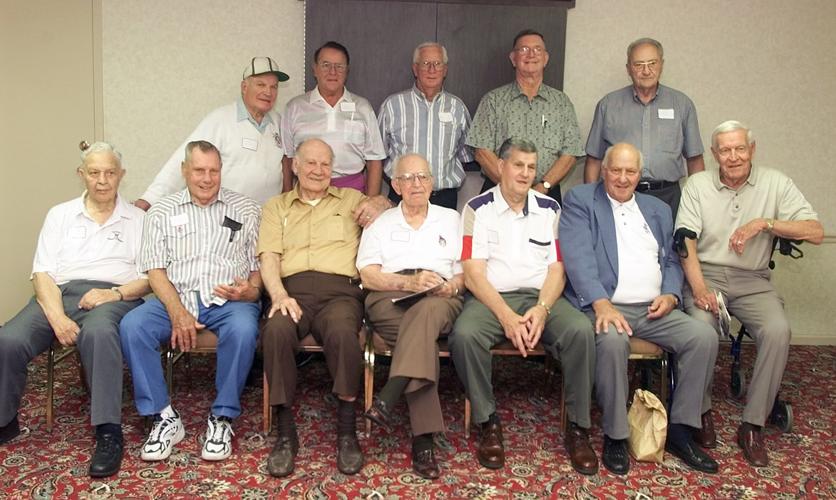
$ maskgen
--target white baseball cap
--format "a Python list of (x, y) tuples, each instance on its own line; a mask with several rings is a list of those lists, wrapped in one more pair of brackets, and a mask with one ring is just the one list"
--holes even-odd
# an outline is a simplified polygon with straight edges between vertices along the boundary
[(289, 76), (285, 73), (280, 71), (276, 62), (269, 57), (253, 57), (244, 70), (242, 79), (263, 74), (271, 73), (277, 76), (279, 82), (283, 82), (289, 80)]

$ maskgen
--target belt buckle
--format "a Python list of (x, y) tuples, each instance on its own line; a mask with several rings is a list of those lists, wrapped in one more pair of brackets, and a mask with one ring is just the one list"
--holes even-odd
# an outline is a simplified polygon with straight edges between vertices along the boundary
[(651, 181), (639, 181), (637, 188), (639, 187), (643, 187), (645, 191), (646, 190), (650, 190), (651, 188)]

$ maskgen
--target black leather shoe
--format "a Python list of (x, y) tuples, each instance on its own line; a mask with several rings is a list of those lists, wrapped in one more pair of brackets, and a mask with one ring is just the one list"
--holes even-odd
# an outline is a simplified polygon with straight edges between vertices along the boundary
[(572, 467), (578, 472), (585, 475), (591, 475), (597, 473), (598, 469), (598, 461), (596, 456), (589, 443), (587, 430), (570, 421), (564, 436), (564, 445), (569, 456)]
[(347, 475), (352, 475), (358, 473), (361, 469), (364, 463), (364, 457), (355, 433), (338, 436), (337, 465), (339, 471)]
[(480, 439), (477, 452), (478, 461), (483, 466), (490, 469), (501, 469), (504, 465), (504, 448), (501, 424), (498, 417), (491, 418), (481, 426)]
[(100, 478), (112, 476), (118, 472), (120, 468), (123, 455), (123, 438), (121, 434), (113, 433), (104, 433), (96, 436), (96, 448), (89, 467), (89, 476), (96, 478)]
[(432, 480), (438, 479), (440, 476), (440, 470), (434, 456), (434, 452), (432, 448), (417, 452), (413, 446), (412, 455), (412, 462), (415, 473), (424, 478)]
[(668, 452), (679, 458), (693, 469), (707, 473), (718, 473), (718, 465), (716, 461), (708, 455), (690, 438), (681, 438), (673, 441), (669, 435), (665, 448)]
[(384, 428), (388, 433), (392, 433), (391, 417), (391, 410), (384, 401), (375, 396), (371, 407), (364, 413), (364, 417), (370, 420), (376, 424)]
[(701, 415), (701, 429), (694, 429), (692, 435), (695, 442), (702, 447), (706, 449), (714, 449), (717, 445), (717, 439), (713, 421), (712, 409)]
[(295, 433), (291, 436), (279, 436), (267, 459), (267, 469), (270, 475), (276, 477), (284, 477), (290, 475), (294, 469), (294, 460), (299, 448), (298, 436)]
[(19, 424), (18, 417), (16, 414), (13, 419), (9, 423), (4, 426), (0, 427), (0, 444), (4, 444), (10, 441), (16, 437), (20, 434), (20, 429)]
[(605, 468), (614, 474), (623, 475), (628, 473), (630, 466), (630, 459), (626, 439), (612, 439), (604, 434), (604, 442), (602, 456), (602, 460)]

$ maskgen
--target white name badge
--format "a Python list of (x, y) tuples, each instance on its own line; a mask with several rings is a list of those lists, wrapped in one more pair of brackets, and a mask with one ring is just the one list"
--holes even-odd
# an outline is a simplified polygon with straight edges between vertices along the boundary
[(84, 239), (86, 236), (86, 228), (82, 226), (77, 226), (75, 227), (71, 227), (69, 231), (69, 238), (74, 239)]
[(188, 222), (188, 217), (186, 213), (174, 215), (170, 217), (170, 224), (175, 227), (186, 225)]
[(353, 102), (345, 102), (345, 101), (340, 103), (340, 110), (344, 112), (355, 112), (356, 110), (356, 104)]
[(661, 119), (674, 119), (675, 117), (674, 113), (674, 109), (671, 108), (667, 109), (660, 109), (662, 108), (658, 109), (658, 118)]
[(394, 231), (391, 233), (391, 237), (392, 241), (407, 242), (409, 241), (410, 237), (409, 232), (405, 231)]
[(442, 122), (449, 123), (453, 121), (453, 116), (451, 112), (447, 112), (441, 111), (443, 112), (439, 112), (438, 116), (440, 121)]
[(242, 147), (249, 150), (256, 151), (257, 151), (258, 147), (258, 141), (257, 139), (249, 138), (242, 138)]

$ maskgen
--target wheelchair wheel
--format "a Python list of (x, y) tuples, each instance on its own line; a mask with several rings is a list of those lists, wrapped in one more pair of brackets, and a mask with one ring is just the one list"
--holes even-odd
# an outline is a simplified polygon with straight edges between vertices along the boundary
[(733, 397), (740, 399), (744, 396), (746, 388), (746, 377), (743, 369), (739, 367), (733, 367), (731, 374), (730, 385), (731, 392)]
[(773, 407), (768, 420), (769, 423), (775, 426), (783, 432), (791, 432), (793, 427), (793, 413), (791, 404), (785, 401), (777, 400)]

